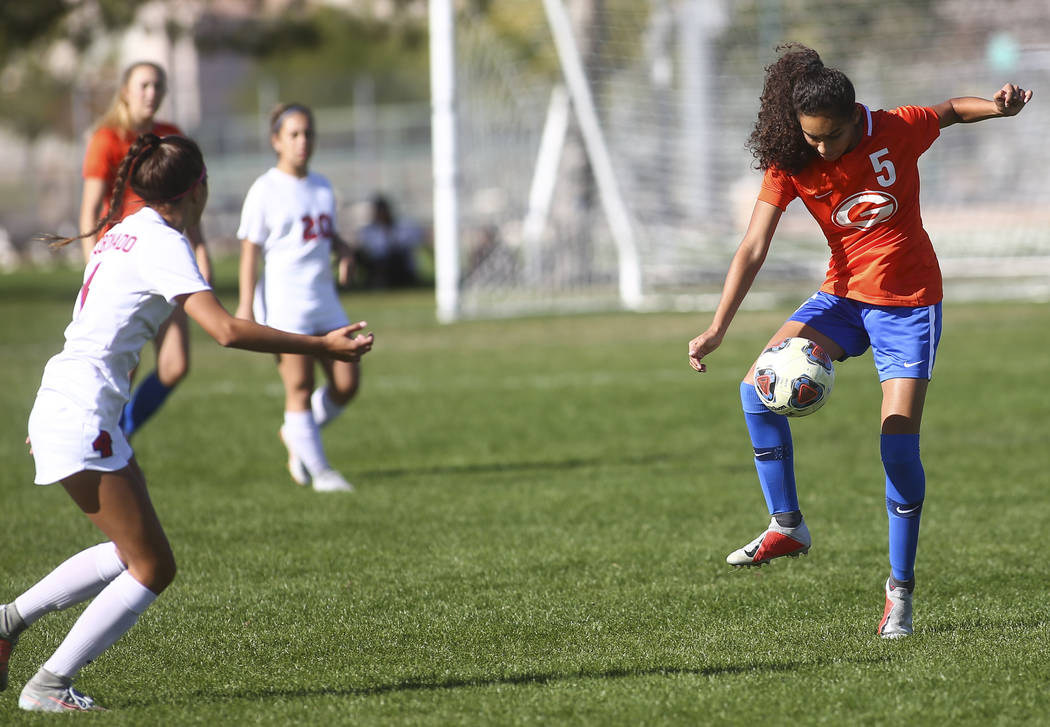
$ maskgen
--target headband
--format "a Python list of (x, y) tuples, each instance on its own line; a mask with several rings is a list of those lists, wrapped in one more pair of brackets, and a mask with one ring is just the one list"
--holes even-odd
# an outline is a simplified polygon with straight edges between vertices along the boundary
[(207, 169), (206, 165), (202, 165), (202, 170), (198, 178), (184, 191), (166, 200), (168, 202), (173, 202), (187, 195), (199, 184), (206, 179), (207, 173)]
[(305, 106), (298, 104), (291, 104), (280, 113), (274, 120), (271, 127), (272, 134), (278, 134), (285, 118), (292, 113), (302, 113), (312, 120), (312, 112)]

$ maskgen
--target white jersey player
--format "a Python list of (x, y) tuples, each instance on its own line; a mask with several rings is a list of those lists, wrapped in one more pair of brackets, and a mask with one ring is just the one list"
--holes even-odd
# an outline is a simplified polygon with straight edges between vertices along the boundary
[[(366, 325), (362, 322), (338, 329), (322, 337), (291, 334), (235, 318), (225, 311), (200, 273), (183, 230), (198, 223), (207, 199), (206, 169), (198, 146), (187, 138), (144, 134), (134, 142), (118, 168), (110, 210), (120, 210), (127, 186), (145, 201), (145, 207), (108, 232), (93, 249), (75, 305), (63, 350), (48, 362), (29, 421), (29, 440), (36, 465), (36, 484), (60, 483), (108, 540), (75, 554), (12, 602), (0, 605), (0, 692), (7, 687), (9, 658), (22, 633), (43, 615), (93, 598), (52, 656), (22, 689), (18, 704), (24, 710), (58, 712), (100, 709), (92, 700), (71, 685), (80, 670), (124, 634), (174, 578), (176, 561), (148, 494), (145, 478), (117, 421), (129, 394), (131, 373), (142, 347), (177, 305), (223, 346), (273, 353), (299, 353), (354, 361), (371, 349), (372, 336), (352, 336)], [(94, 236), (111, 224), (117, 213), (111, 212), (84, 236)], [(79, 238), (53, 236), (53, 245), (66, 245)]]
[[(29, 424), (30, 434), (48, 432), (49, 437), (33, 436), (37, 461), (36, 484), (50, 484), (84, 469), (115, 471), (127, 465), (132, 451), (117, 421), (130, 395), (130, 374), (138, 364), (140, 351), (174, 310), (178, 296), (211, 289), (200, 273), (186, 237), (170, 226), (153, 207), (144, 207), (107, 232), (95, 246), (85, 270), (83, 284), (75, 303), (72, 321), (66, 329), (64, 349), (47, 363)], [(84, 432), (97, 435), (88, 442)]]
[[(350, 251), (335, 230), (335, 197), (327, 178), (308, 169), (315, 135), (312, 111), (298, 104), (281, 104), (271, 115), (271, 143), (277, 155), (277, 163), (250, 186), (243, 207), (238, 237), (241, 241), (240, 296), (237, 316), (292, 332), (318, 334), (344, 326), (348, 321), (338, 297), (332, 273), (332, 253), (338, 254), (341, 283), (349, 275)], [(277, 363), (285, 390), (285, 410), (280, 436), (288, 450), (288, 468), (294, 481), (321, 491), (352, 491), (352, 486), (329, 464), (321, 443), (320, 428), (338, 416), (357, 392), (361, 372), (356, 362), (335, 362), (310, 356), (282, 355)], [(314, 369), (320, 362), (327, 384), (314, 388)], [(259, 277), (259, 261), (263, 262), (263, 274)]]
[(238, 237), (260, 248), (264, 263), (262, 275), (256, 284), (253, 304), (255, 321), (290, 332), (311, 333), (330, 330), (347, 324), (348, 320), (340, 305), (332, 273), (332, 243), (335, 238), (335, 198), (330, 183), (320, 174), (311, 171), (301, 178), (275, 167), (267, 171), (252, 184), (244, 201)]

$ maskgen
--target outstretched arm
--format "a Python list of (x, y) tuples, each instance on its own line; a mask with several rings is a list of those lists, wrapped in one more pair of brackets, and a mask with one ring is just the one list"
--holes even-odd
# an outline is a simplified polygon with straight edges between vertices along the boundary
[(772, 237), (783, 211), (774, 205), (761, 201), (757, 201), (746, 233), (732, 260), (724, 283), (721, 297), (712, 321), (707, 330), (692, 340), (689, 345), (689, 363), (697, 372), (704, 372), (707, 368), (700, 360), (719, 346), (732, 320), (750, 288), (766, 257)]
[(1017, 115), (1033, 96), (1032, 90), (1021, 89), (1018, 85), (1007, 83), (990, 100), (976, 97), (958, 97), (947, 100), (933, 107), (938, 116), (941, 129), (956, 123), (971, 123), (991, 118)]
[(231, 316), (220, 303), (211, 290), (204, 290), (179, 298), (185, 311), (192, 318), (211, 336), (223, 346), (260, 352), (279, 353), (294, 353), (327, 357), (345, 361), (356, 361), (371, 349), (374, 338), (373, 334), (358, 336), (351, 335), (368, 325), (363, 321), (331, 331), (323, 336), (311, 336), (288, 333)]

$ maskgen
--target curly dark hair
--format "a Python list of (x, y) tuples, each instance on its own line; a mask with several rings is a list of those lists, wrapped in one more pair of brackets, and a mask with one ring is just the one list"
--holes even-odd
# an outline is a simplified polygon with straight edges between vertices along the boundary
[(747, 144), (756, 160), (757, 167), (764, 170), (774, 166), (789, 173), (798, 173), (817, 157), (816, 152), (804, 139), (798, 120), (799, 113), (810, 115), (827, 115), (837, 118), (844, 118), (852, 114), (855, 107), (855, 89), (845, 74), (836, 69), (826, 67), (817, 52), (799, 43), (789, 43), (777, 47), (777, 52), (786, 51), (779, 59), (766, 68), (766, 76), (757, 119)]
[(189, 138), (174, 135), (161, 137), (148, 133), (139, 136), (131, 146), (117, 169), (107, 214), (98, 221), (94, 229), (74, 237), (65, 237), (51, 234), (38, 236), (55, 247), (60, 247), (82, 238), (96, 235), (116, 219), (123, 206), (125, 191), (128, 186), (149, 206), (161, 206), (172, 203), (184, 196), (205, 178), (206, 169), (202, 154), (197, 144)]

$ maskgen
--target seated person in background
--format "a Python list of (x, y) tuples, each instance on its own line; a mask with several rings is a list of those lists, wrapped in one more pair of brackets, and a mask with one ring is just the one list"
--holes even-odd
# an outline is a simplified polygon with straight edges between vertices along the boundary
[(424, 243), (424, 232), (419, 226), (411, 222), (397, 219), (388, 198), (378, 193), (371, 201), (371, 219), (369, 223), (357, 231), (356, 250), (357, 260), (364, 272), (366, 286), (372, 288), (401, 287), (415, 285), (420, 281), (414, 251)]

